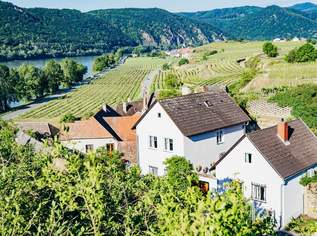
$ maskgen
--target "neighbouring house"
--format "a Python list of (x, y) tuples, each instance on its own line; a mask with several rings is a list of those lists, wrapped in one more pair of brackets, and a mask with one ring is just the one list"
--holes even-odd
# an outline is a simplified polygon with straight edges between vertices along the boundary
[(224, 91), (218, 91), (191, 94), (174, 98), (167, 99), (154, 102), (150, 108), (145, 112), (135, 125), (138, 143), (138, 163), (144, 175), (150, 173), (160, 176), (164, 175), (166, 170), (164, 163), (166, 159), (175, 155), (183, 156), (191, 162), (199, 175), (203, 184), (208, 188), (216, 182), (211, 171), (213, 164), (238, 140), (244, 135), (246, 125), (250, 120), (240, 107), (236, 105), (229, 95)]
[(114, 108), (108, 105), (103, 106), (103, 108), (88, 120), (77, 121), (67, 124), (65, 128), (61, 133), (60, 138), (62, 144), (71, 149), (86, 153), (90, 152), (102, 147), (106, 148), (110, 152), (117, 150), (123, 154), (123, 159), (129, 163), (134, 164), (136, 163), (136, 137), (135, 130), (132, 129), (133, 126), (141, 116), (142, 113), (149, 107), (146, 99), (144, 101), (126, 102)]
[(56, 136), (58, 135), (59, 131), (60, 130), (53, 125), (49, 123), (45, 122), (17, 122), (16, 125), (19, 130), (16, 135), (15, 141), (19, 144), (21, 145), (25, 145), (29, 144), (33, 146), (35, 152), (43, 152), (47, 153), (50, 152), (50, 148), (46, 146), (45, 145), (43, 141), (44, 140), (48, 140), (52, 139)]
[(20, 130), (33, 136), (37, 136), (39, 138), (53, 138), (54, 136), (58, 135), (59, 131), (60, 130), (53, 125), (49, 123), (45, 122), (17, 122), (16, 124), (17, 126)]
[(288, 123), (283, 121), (276, 126), (253, 132), (245, 135), (235, 143), (231, 149), (215, 164), (219, 190), (226, 182), (235, 179), (240, 180), (243, 185), (243, 189), (246, 197), (252, 199), (253, 204), (256, 212), (269, 211), (274, 215), (279, 226), (282, 227), (289, 223), (292, 217), (297, 217), (303, 213), (304, 199), (304, 188), (300, 183), (300, 179), (307, 174), (312, 176), (317, 169), (317, 139), (307, 126), (300, 120), (295, 120)]

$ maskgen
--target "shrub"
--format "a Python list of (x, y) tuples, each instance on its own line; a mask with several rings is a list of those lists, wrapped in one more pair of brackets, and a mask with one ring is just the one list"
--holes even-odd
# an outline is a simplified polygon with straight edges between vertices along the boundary
[(70, 113), (65, 114), (60, 120), (60, 123), (72, 123), (76, 121), (77, 119), (78, 121), (78, 117), (77, 117)]
[(300, 216), (300, 217), (296, 219), (292, 219), (290, 223), (287, 225), (286, 230), (292, 231), (296, 233), (300, 233), (306, 235), (311, 235), (317, 232), (317, 221), (316, 221), (312, 219), (305, 218), (302, 216)]
[(306, 175), (300, 179), (300, 184), (304, 186), (306, 186), (310, 184), (311, 183), (317, 183), (317, 175), (315, 175), (311, 177), (310, 177)]
[(316, 118), (317, 110), (317, 85), (309, 84), (302, 85), (295, 87), (291, 87), (277, 92), (274, 96), (270, 98), (270, 101), (275, 102), (282, 107), (292, 107), (292, 115), (303, 120), (310, 128), (317, 128), (317, 116)]
[(278, 56), (278, 48), (270, 42), (265, 42), (267, 43), (264, 43), (263, 47), (263, 51), (266, 55), (270, 57), (274, 57)]
[(167, 98), (176, 97), (181, 95), (180, 91), (175, 89), (163, 89), (165, 90), (160, 90), (159, 93), (158, 97), (159, 99), (163, 99)]
[(308, 43), (306, 43), (306, 44), (297, 49), (296, 48), (290, 51), (288, 55), (285, 58), (286, 61), (290, 63), (293, 63), (298, 62), (298, 63), (314, 61), (317, 59), (317, 52), (315, 48), (312, 44)]
[(169, 74), (166, 76), (165, 83), (165, 87), (168, 89), (178, 89), (180, 86), (181, 85), (177, 78), (174, 74)]
[(189, 64), (189, 60), (185, 58), (182, 58), (178, 63), (179, 66), (186, 65), (184, 64)]
[(164, 63), (166, 64), (163, 64), (162, 69), (165, 71), (170, 69), (170, 65), (168, 63)]

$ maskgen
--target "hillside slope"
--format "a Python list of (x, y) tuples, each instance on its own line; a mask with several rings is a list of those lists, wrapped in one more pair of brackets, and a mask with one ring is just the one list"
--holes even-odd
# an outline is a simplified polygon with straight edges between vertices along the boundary
[(135, 46), (140, 44), (170, 47), (174, 47), (186, 45), (199, 45), (210, 42), (217, 38), (222, 38), (222, 32), (214, 27), (210, 25), (203, 23), (159, 9), (133, 9), (111, 10), (103, 10), (87, 13), (83, 13), (77, 10), (73, 10), (63, 9), (63, 10), (39, 8), (21, 8), (9, 3), (0, 1), (0, 60), (44, 57), (65, 56), (72, 56), (98, 54), (124, 46)]
[(148, 45), (176, 46), (185, 44), (186, 45), (199, 45), (210, 42), (216, 39), (222, 38), (223, 35), (221, 31), (210, 25), (203, 23), (178, 15), (174, 14), (164, 10), (156, 8), (150, 9), (122, 9), (100, 10), (89, 12), (92, 15), (97, 16), (112, 25), (118, 26), (122, 32), (128, 35), (139, 44)]
[(230, 32), (230, 34), (236, 38), (241, 38), (254, 40), (279, 38), (305, 37), (306, 38), (317, 37), (317, 22), (311, 14), (306, 11), (301, 11), (299, 7), (289, 8), (282, 8), (278, 6), (270, 6), (265, 8), (253, 7), (243, 7), (213, 10), (208, 12), (200, 12), (193, 14), (181, 13), (196, 20), (200, 20), (213, 25), (225, 32)]

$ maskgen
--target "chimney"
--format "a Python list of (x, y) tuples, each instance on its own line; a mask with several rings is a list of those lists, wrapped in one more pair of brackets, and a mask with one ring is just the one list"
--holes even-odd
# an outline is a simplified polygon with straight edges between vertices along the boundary
[(126, 113), (127, 113), (127, 106), (128, 106), (127, 102), (123, 102), (122, 104), (123, 108), (123, 112)]
[(280, 123), (277, 126), (277, 133), (280, 138), (281, 138), (284, 143), (288, 143), (289, 141), (289, 128), (288, 123), (283, 120), (285, 119), (282, 119)]

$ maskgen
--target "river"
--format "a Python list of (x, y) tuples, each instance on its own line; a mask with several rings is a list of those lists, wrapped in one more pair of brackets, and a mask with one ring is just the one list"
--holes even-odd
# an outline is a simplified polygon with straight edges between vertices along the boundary
[[(10, 68), (14, 68), (18, 67), (23, 64), (30, 64), (40, 68), (44, 67), (47, 61), (52, 60), (52, 58), (48, 59), (44, 59), (26, 60), (17, 60), (5, 62), (0, 62), (0, 64), (2, 64), (6, 65)], [(88, 70), (86, 74), (85, 73), (84, 78), (90, 77), (93, 73), (92, 69), (93, 63), (96, 57), (97, 56), (83, 56), (79, 57), (72, 57), (70, 58), (86, 66)], [(63, 60), (65, 58), (55, 58), (54, 60), (58, 61), (59, 62)]]
[[(5, 62), (0, 62), (0, 64), (2, 64), (6, 65), (10, 68), (14, 68), (18, 67), (23, 64), (30, 64), (40, 68), (44, 67), (47, 61), (52, 60), (52, 58), (47, 58), (49, 59), (45, 59), (25, 60), (17, 60)], [(94, 74), (92, 69), (94, 60), (98, 56), (83, 56), (79, 57), (70, 57), (77, 62), (82, 64), (87, 67), (87, 73), (84, 75), (84, 79), (89, 77), (93, 75)], [(17, 107), (23, 104), (23, 102), (11, 102), (10, 105), (11, 108)], [(58, 62), (59, 62), (63, 60), (65, 58), (53, 58)]]

